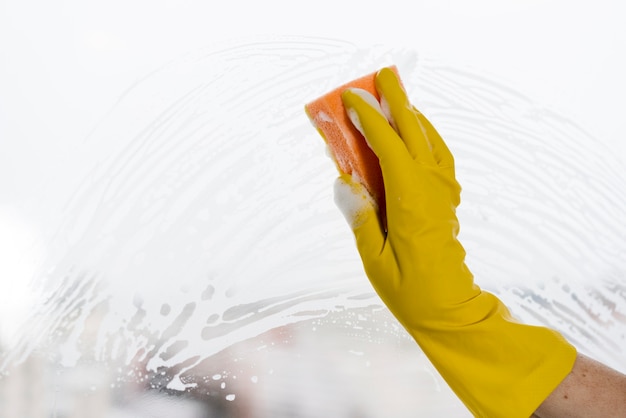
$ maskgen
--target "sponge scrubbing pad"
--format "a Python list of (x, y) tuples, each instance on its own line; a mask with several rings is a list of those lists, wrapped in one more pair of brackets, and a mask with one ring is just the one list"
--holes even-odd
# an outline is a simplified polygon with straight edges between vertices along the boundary
[[(375, 72), (349, 82), (333, 90), (313, 101), (305, 105), (305, 110), (311, 121), (326, 142), (339, 171), (353, 176), (361, 182), (373, 198), (378, 206), (381, 219), (384, 223), (386, 217), (384, 184), (378, 158), (370, 148), (362, 134), (352, 123), (343, 105), (341, 95), (347, 88), (359, 88), (367, 91), (380, 100), (375, 87), (375, 79), (377, 72)], [(397, 68), (392, 65), (391, 69), (397, 74)]]

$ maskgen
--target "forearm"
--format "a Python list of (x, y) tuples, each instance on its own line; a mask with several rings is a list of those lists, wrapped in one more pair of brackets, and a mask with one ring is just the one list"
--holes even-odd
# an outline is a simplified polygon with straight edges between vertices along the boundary
[(579, 417), (601, 417), (605, 418), (620, 417), (626, 417), (626, 375), (620, 373), (599, 362), (582, 355), (578, 354), (572, 370), (561, 383), (541, 405), (533, 415), (540, 418)]
[(409, 331), (448, 384), (475, 416), (484, 417), (528, 418), (565, 378), (570, 373), (577, 358), (576, 349), (559, 334), (547, 328), (527, 325), (514, 320), (505, 305), (492, 294), (483, 291), (479, 296), (445, 310), (439, 310), (436, 317), (426, 323), (415, 321)]

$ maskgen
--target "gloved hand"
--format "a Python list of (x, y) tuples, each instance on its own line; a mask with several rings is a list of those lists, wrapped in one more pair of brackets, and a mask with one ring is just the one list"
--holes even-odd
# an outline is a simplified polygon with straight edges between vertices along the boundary
[(376, 86), (381, 98), (380, 105), (372, 95), (362, 90), (350, 89), (343, 93), (342, 99), (352, 122), (362, 133), (380, 161), (386, 195), (387, 227), (385, 231), (371, 198), (360, 184), (344, 174), (335, 184), (336, 201), (352, 228), (365, 271), (376, 291), (390, 310), (416, 341), (452, 389), (476, 417), (529, 417), (571, 370), (576, 356), (576, 349), (556, 332), (546, 328), (521, 324), (512, 318), (506, 306), (492, 294), (481, 290), (464, 262), (465, 251), (457, 239), (459, 228), (456, 212), (460, 199), (460, 187), (455, 178), (453, 157), (443, 140), (426, 118), (410, 104), (400, 82), (390, 69), (382, 69), (376, 77)]

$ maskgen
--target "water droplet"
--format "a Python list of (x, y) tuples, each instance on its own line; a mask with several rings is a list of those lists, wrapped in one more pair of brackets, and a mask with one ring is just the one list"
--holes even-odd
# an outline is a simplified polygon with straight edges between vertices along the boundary
[(214, 286), (210, 285), (209, 284), (203, 292), (202, 291), (201, 298), (203, 300), (210, 300), (212, 297), (215, 291), (215, 290)]

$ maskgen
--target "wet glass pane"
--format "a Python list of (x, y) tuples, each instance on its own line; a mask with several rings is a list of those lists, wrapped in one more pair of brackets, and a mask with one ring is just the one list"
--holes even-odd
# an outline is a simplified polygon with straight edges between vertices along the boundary
[[(192, 2), (173, 9), (163, 3), (130, 10), (127, 19), (121, 4), (99, 9), (76, 5), (60, 10), (40, 9), (61, 24), (46, 39), (48, 24), (16, 2), (8, 2), (0, 43), (5, 51), (0, 110), (0, 417), (347, 417), (471, 416), (373, 291), (365, 275), (348, 226), (333, 203), (332, 185), (337, 174), (321, 139), (306, 118), (302, 105), (340, 84), (386, 65), (397, 64), (413, 103), (431, 119), (453, 151), (463, 192), (459, 215), (468, 264), (480, 286), (497, 294), (522, 321), (558, 329), (580, 350), (624, 372), (626, 306), (623, 148), (615, 137), (624, 124), (602, 124), (615, 109), (590, 109), (589, 119), (580, 119), (579, 101), (611, 88), (618, 89), (612, 43), (591, 54), (605, 59), (606, 80), (590, 69), (579, 93), (556, 97), (554, 70), (543, 78), (510, 69), (503, 60), (514, 55), (501, 44), (503, 58), (481, 64), (463, 52), (464, 12), (504, 33), (511, 47), (520, 46), (516, 15), (533, 20), (534, 6), (451, 11), (426, 1), (421, 7), (442, 23), (450, 16), (459, 33), (428, 42), (401, 37), (394, 22), (375, 22), (392, 33), (379, 42), (355, 21), (343, 32), (323, 37), (306, 32), (311, 16), (296, 15), (277, 35), (256, 26), (238, 29), (235, 8), (218, 11)], [(496, 35), (485, 30), (467, 35), (472, 41), (493, 40), (472, 45), (478, 58), (494, 53)], [(557, 64), (568, 60), (569, 43), (559, 38), (565, 55), (561, 60), (534, 34), (527, 45)], [(202, 15), (226, 32), (215, 38)], [(607, 24), (594, 35), (605, 43), (611, 33)], [(164, 28), (179, 28), (167, 43)], [(33, 18), (27, 26), (20, 26), (25, 16)]]

